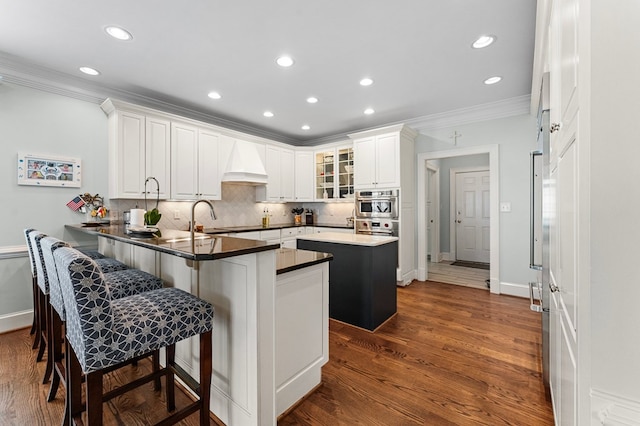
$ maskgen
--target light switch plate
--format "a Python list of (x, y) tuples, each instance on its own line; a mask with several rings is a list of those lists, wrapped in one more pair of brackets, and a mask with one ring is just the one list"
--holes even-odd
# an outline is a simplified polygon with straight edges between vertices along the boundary
[(501, 202), (500, 205), (500, 211), (503, 212), (511, 212), (511, 203), (509, 202)]

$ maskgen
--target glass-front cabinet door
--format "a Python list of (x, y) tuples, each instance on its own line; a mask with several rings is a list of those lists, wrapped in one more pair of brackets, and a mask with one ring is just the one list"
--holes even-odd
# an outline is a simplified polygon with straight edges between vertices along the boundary
[(350, 145), (349, 147), (340, 147), (323, 151), (315, 152), (315, 197), (317, 201), (332, 199), (348, 199), (354, 197), (353, 166), (353, 150)]
[(349, 146), (344, 148), (338, 148), (337, 153), (338, 189), (338, 198), (354, 198), (353, 159), (353, 149)]

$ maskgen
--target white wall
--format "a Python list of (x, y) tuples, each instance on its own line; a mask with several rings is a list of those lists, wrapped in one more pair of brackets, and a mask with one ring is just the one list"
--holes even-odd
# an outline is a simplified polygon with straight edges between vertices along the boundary
[[(501, 213), (500, 236), (500, 264), (499, 279), (501, 283), (524, 285), (535, 278), (535, 273), (529, 269), (529, 152), (536, 148), (536, 119), (529, 114), (435, 130), (421, 130), (416, 140), (416, 153), (422, 153), (485, 145), (499, 145), (500, 169), (500, 202), (511, 202), (512, 211), (508, 213)], [(453, 146), (451, 136), (455, 130), (463, 135), (458, 140), (457, 146)]]
[[(7, 258), (2, 253), (19, 251), (25, 244), (23, 228), (33, 227), (47, 233), (74, 243), (85, 243), (90, 240), (64, 230), (64, 223), (76, 223), (82, 221), (83, 216), (67, 208), (65, 204), (79, 194), (84, 192), (107, 194), (107, 119), (98, 105), (4, 82), (0, 87), (0, 169), (4, 175), (0, 182), (0, 199), (4, 203), (0, 213), (0, 318), (12, 313), (32, 309), (30, 272), (27, 257)], [(78, 157), (82, 160), (82, 188), (17, 186), (17, 151), (63, 156)]]

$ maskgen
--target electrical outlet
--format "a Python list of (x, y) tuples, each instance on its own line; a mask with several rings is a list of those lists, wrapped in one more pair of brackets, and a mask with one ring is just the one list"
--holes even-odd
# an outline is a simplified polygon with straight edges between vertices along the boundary
[(179, 220), (180, 218), (180, 211), (178, 210), (174, 210), (174, 212), (173, 216), (174, 220)]
[(511, 203), (509, 202), (501, 202), (500, 205), (500, 211), (503, 212), (511, 212)]

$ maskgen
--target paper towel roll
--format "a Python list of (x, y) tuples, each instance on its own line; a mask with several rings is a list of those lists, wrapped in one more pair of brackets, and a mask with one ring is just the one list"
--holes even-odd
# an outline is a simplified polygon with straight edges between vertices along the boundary
[(144, 218), (145, 210), (141, 209), (131, 209), (130, 212), (130, 225), (137, 226), (144, 226)]

